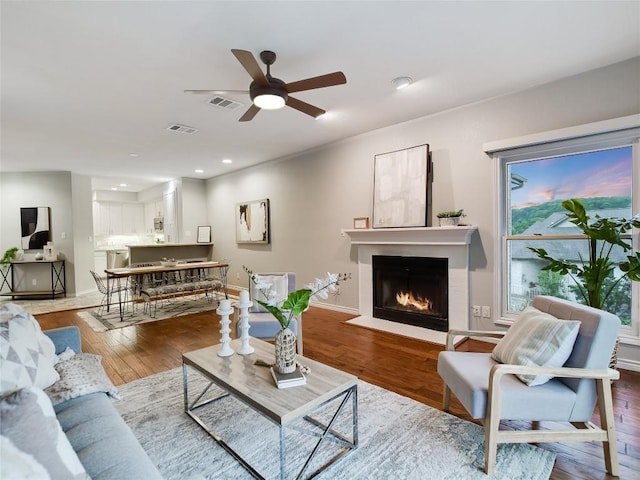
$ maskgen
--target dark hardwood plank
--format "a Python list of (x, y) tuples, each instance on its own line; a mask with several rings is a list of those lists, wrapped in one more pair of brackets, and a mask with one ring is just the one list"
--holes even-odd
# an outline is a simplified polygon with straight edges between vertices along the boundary
[[(435, 408), (441, 409), (443, 384), (436, 372), (437, 356), (443, 347), (425, 342), (360, 327), (345, 323), (352, 315), (312, 307), (304, 316), (304, 347), (306, 356), (356, 375), (363, 380), (417, 400)], [(43, 329), (77, 324), (81, 331), (84, 351), (101, 355), (108, 375), (116, 385), (181, 366), (181, 354), (219, 342), (219, 318), (214, 312), (207, 312), (134, 326), (97, 334), (77, 315), (77, 311), (67, 311), (36, 316)], [(621, 379), (614, 383), (613, 394), (622, 479), (636, 479), (640, 470), (640, 373), (621, 371)], [(595, 480), (616, 478), (606, 474), (601, 444), (594, 442), (540, 444), (558, 456), (551, 477), (555, 480)], [(491, 352), (492, 344), (476, 341), (466, 341), (458, 349)], [(469, 420), (468, 416), (455, 397), (452, 403), (452, 413)], [(517, 422), (508, 422), (503, 427), (516, 429), (527, 427)], [(599, 423), (598, 414), (594, 413), (594, 422)], [(548, 428), (543, 422), (539, 428)]]

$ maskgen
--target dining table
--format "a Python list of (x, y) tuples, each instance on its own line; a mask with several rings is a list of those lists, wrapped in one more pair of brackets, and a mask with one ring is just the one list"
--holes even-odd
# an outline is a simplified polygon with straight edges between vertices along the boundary
[[(163, 281), (167, 281), (167, 275), (171, 273), (176, 273), (187, 272), (187, 278), (200, 277), (207, 274), (203, 272), (213, 269), (219, 270), (219, 277), (223, 285), (224, 296), (228, 299), (227, 280), (227, 275), (229, 267), (228, 263), (213, 261), (200, 261), (180, 262), (167, 264), (123, 267), (115, 268), (108, 268), (104, 270), (107, 276), (107, 288), (108, 292), (114, 291), (118, 293), (118, 304), (121, 321), (124, 317), (126, 297), (123, 299), (122, 291), (129, 291), (129, 286), (131, 283), (131, 279), (139, 279), (146, 275), (161, 276)], [(127, 288), (114, 288), (113, 285), (121, 286), (123, 281), (127, 283)], [(134, 284), (139, 285), (143, 283), (136, 280)], [(110, 292), (106, 295), (110, 300)], [(195, 276), (194, 271), (198, 272)]]

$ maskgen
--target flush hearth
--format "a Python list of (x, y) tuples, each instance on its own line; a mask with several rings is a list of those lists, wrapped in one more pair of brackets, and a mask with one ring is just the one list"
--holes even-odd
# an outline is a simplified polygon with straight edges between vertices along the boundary
[(448, 314), (448, 258), (374, 255), (372, 259), (373, 301), (373, 317), (444, 332), (449, 329)]

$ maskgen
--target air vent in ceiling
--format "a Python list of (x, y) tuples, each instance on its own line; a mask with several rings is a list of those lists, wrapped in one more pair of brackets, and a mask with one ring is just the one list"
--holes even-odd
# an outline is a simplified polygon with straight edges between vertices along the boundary
[(208, 101), (210, 104), (222, 109), (233, 111), (243, 106), (243, 104), (220, 96), (215, 96)]
[(192, 134), (197, 133), (198, 129), (179, 124), (173, 124), (166, 128), (169, 130), (187, 134)]

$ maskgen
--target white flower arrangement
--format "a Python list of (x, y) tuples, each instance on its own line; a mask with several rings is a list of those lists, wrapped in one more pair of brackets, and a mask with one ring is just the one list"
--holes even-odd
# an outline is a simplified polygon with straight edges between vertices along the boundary
[(310, 301), (314, 301), (318, 298), (327, 299), (330, 294), (337, 294), (340, 282), (345, 281), (351, 278), (351, 274), (343, 273), (328, 273), (324, 279), (317, 278), (303, 288), (292, 292), (285, 298), (277, 298), (277, 293), (272, 288), (272, 284), (264, 278), (258, 274), (255, 274), (245, 266), (243, 266), (255, 288), (260, 291), (265, 300), (255, 300), (272, 314), (279, 322), (283, 329), (288, 328), (292, 318), (299, 315), (308, 309)]

